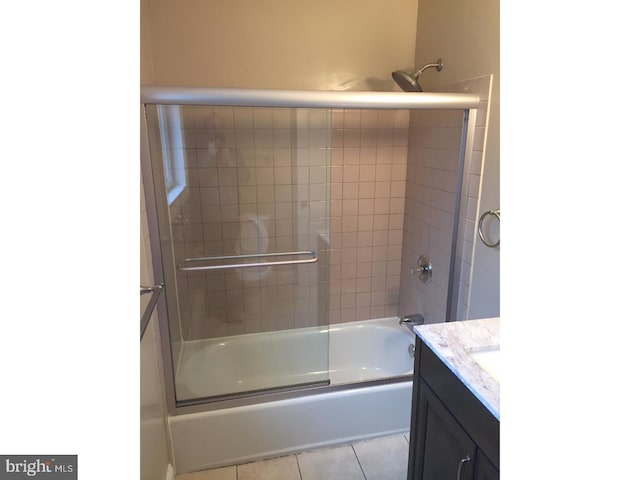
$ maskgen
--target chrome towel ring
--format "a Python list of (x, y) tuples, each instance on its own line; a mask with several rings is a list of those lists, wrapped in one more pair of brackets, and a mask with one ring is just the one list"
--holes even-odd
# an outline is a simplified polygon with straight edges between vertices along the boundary
[(500, 208), (495, 210), (491, 210), (484, 212), (481, 216), (479, 220), (478, 227), (478, 233), (480, 238), (485, 245), (491, 248), (497, 247), (500, 243), (499, 239), (494, 243), (489, 243), (485, 237), (482, 229), (483, 227), (483, 222), (485, 218), (490, 215), (495, 216), (500, 222)]

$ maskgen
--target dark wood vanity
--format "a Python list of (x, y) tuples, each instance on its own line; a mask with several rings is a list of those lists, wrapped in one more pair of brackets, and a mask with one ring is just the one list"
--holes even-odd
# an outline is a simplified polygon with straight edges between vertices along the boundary
[(408, 475), (408, 480), (454, 480), (494, 480), (499, 478), (500, 453), (499, 448), (500, 426), (499, 419), (437, 354), (417, 335), (413, 388)]

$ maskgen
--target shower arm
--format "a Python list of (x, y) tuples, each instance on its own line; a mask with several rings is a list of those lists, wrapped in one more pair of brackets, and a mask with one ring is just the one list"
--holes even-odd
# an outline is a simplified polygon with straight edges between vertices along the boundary
[(422, 67), (416, 72), (415, 76), (422, 74), (424, 70), (428, 69), (426, 68), (436, 67), (438, 72), (442, 71), (443, 65), (443, 58), (438, 58), (437, 63), (429, 64), (428, 64)]

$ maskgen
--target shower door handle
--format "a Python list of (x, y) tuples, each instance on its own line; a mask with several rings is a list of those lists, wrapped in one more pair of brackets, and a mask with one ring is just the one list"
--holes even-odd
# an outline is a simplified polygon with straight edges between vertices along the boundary
[(155, 307), (159, 297), (164, 287), (163, 283), (158, 284), (150, 287), (144, 286), (140, 286), (140, 293), (141, 297), (143, 294), (152, 293), (152, 297), (149, 301), (141, 318), (141, 327), (140, 340), (142, 341), (153, 311)]
[(162, 289), (164, 285), (162, 284), (156, 284), (158, 285), (148, 286), (140, 286), (140, 294), (141, 296), (145, 294), (152, 293), (153, 293)]
[[(308, 264), (318, 262), (318, 256), (316, 252), (312, 251), (298, 251), (296, 252), (284, 252), (261, 254), (254, 254), (227, 256), (188, 258), (180, 263), (177, 268), (180, 271), (198, 271), (228, 269), (258, 267), (264, 267), (281, 265)], [(286, 260), (266, 262), (239, 263), (216, 265), (188, 265), (200, 262), (211, 262), (231, 260), (252, 259), (271, 257), (299, 256), (302, 255), (308, 256), (311, 258), (292, 260)]]

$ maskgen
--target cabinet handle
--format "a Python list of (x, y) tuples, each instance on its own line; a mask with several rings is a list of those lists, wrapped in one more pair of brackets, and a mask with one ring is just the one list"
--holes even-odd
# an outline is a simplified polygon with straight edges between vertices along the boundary
[(465, 457), (461, 459), (458, 465), (457, 474), (457, 480), (461, 480), (462, 479), (461, 475), (465, 464), (470, 461), (470, 457), (466, 454)]

